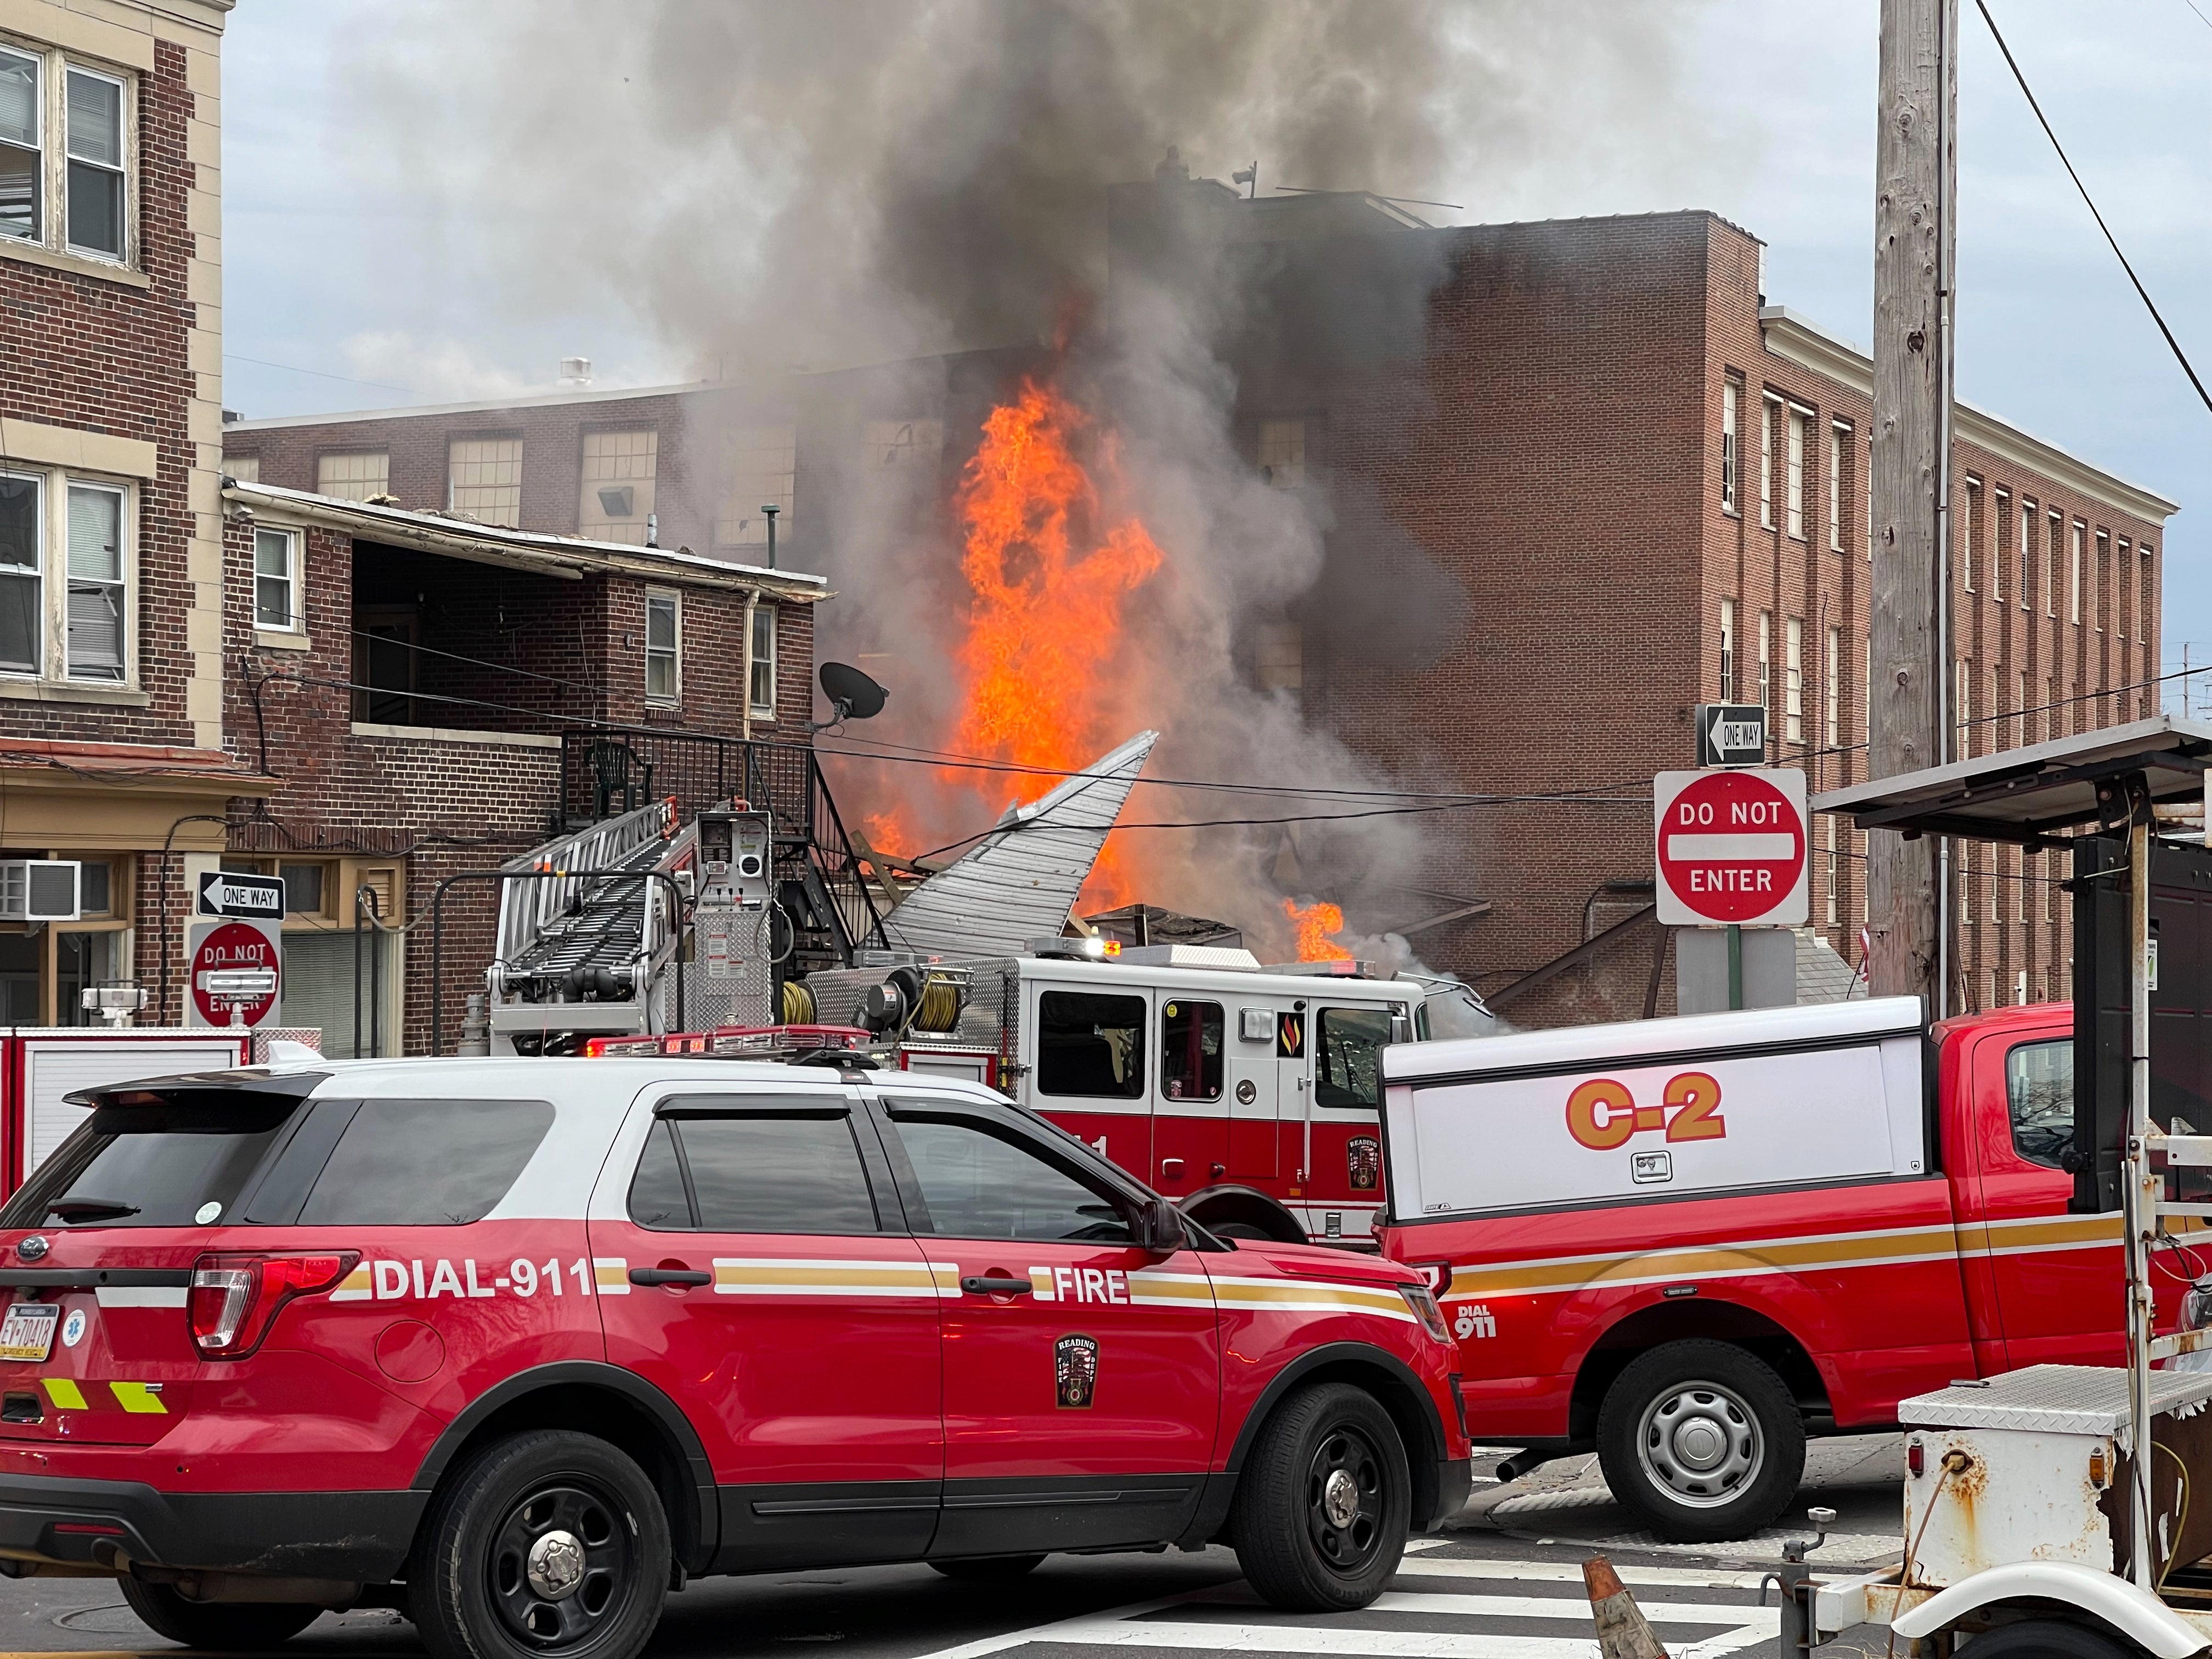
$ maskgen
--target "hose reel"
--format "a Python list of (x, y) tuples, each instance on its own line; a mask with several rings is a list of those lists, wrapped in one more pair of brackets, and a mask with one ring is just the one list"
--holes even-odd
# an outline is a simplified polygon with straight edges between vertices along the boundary
[(938, 1034), (955, 1032), (969, 997), (969, 975), (958, 970), (904, 965), (892, 969), (884, 979), (865, 993), (859, 1012), (860, 1023), (874, 1036), (901, 1035), (911, 1030)]

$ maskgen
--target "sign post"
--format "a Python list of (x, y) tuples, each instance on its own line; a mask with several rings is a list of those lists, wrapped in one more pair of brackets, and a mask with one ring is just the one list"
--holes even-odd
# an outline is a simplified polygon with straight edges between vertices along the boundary
[(196, 921), (188, 926), (186, 1024), (250, 1030), (281, 1024), (282, 953), (280, 923), (241, 920)]
[(1808, 915), (1806, 775), (1797, 769), (1661, 772), (1655, 780), (1655, 832), (1658, 919), (1664, 925), (1800, 926)]

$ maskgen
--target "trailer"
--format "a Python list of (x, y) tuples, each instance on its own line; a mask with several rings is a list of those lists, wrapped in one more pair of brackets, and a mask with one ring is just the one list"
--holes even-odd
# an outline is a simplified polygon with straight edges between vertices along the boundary
[[(2212, 1274), (2196, 1237), (2212, 1212), (2202, 1183), (2212, 1163), (2206, 1013), (2212, 1012), (2212, 851), (2155, 838), (2157, 805), (2203, 799), (2212, 757), (2212, 725), (2162, 717), (1842, 790), (1814, 799), (1814, 809), (1848, 814), (1862, 830), (1971, 836), (2073, 854), (2076, 927), (2074, 1171), (2077, 1212), (2119, 1213), (2125, 1364), (2115, 1366), (2039, 1365), (1918, 1394), (1899, 1407), (1906, 1437), (1903, 1562), (1884, 1573), (1824, 1583), (1800, 1570), (1785, 1572), (1784, 1656), (1863, 1621), (1881, 1624), (1939, 1659), (1965, 1638), (1977, 1659), (2117, 1659), (2143, 1654), (2183, 1659), (2212, 1645), (2212, 1371), (2197, 1369), (2212, 1349)], [(2173, 1328), (2157, 1328), (2154, 1279), (2185, 1278), (2193, 1291)]]

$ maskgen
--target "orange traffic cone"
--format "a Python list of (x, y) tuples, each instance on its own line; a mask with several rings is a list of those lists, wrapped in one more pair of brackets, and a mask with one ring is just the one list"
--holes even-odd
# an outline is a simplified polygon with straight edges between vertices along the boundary
[(1666, 1650), (1607, 1558), (1595, 1555), (1583, 1564), (1583, 1574), (1603, 1659), (1668, 1659)]

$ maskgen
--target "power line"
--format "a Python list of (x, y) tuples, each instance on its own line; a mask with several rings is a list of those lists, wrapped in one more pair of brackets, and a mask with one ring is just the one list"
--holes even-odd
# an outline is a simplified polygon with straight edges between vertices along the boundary
[(223, 353), (225, 362), (241, 362), (293, 373), (358, 385), (396, 391), (414, 395), (413, 388), (396, 384), (362, 380), (231, 353)]
[(2114, 237), (2053, 130), (1993, 18), (1985, 0), (1976, 0), (1977, 6), (2025, 97), (2099, 227), (2174, 356), (2208, 410), (2212, 410), (2212, 398)]

